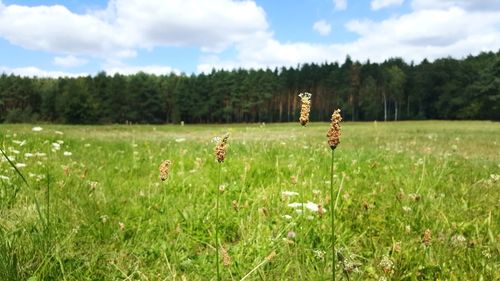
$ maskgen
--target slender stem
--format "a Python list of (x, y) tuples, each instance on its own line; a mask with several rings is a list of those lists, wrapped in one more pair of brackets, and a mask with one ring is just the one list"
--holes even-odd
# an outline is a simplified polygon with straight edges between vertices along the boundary
[(50, 218), (50, 177), (48, 171), (48, 169), (46, 174), (47, 180), (47, 196), (46, 201), (47, 199), (46, 205), (47, 203), (46, 210), (46, 233), (48, 240), (47, 242), (50, 244), (51, 238)]
[(333, 186), (334, 166), (334, 149), (332, 149), (331, 164), (331, 169), (330, 190), (330, 199), (331, 221), (332, 243), (332, 280), (334, 280), (335, 281), (336, 277), (336, 273), (335, 262), (336, 258), (335, 247), (335, 212), (333, 200), (334, 196)]
[(218, 236), (219, 226), (219, 202), (220, 190), (219, 190), (221, 183), (221, 163), (219, 163), (218, 181), (218, 185), (216, 191), (217, 195), (216, 196), (216, 222), (215, 237), (216, 259), (217, 279), (219, 281), (221, 280), (220, 277), (219, 252), (219, 240)]

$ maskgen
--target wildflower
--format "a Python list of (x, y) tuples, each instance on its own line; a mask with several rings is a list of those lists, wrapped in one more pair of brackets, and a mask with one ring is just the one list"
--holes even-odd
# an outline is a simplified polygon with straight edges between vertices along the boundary
[(55, 134), (59, 135), (63, 135), (64, 133), (60, 131), (56, 131), (58, 130), (54, 131), (55, 133)]
[(178, 138), (174, 140), (176, 141), (174, 142), (180, 143), (185, 141), (187, 139), (183, 138)]
[(25, 158), (29, 158), (34, 156), (34, 154), (30, 153), (26, 153), (24, 154)]
[(379, 265), (384, 272), (389, 274), (393, 272), (393, 268), (394, 264), (392, 260), (388, 257), (387, 256), (383, 256), (382, 260), (380, 261)]
[(2, 175), (0, 175), (0, 180), (10, 181), (10, 178), (6, 176)]
[(226, 151), (227, 147), (227, 141), (229, 137), (229, 134), (225, 134), (225, 135), (222, 139), (218, 138), (217, 140), (217, 144), (214, 151), (217, 161), (220, 163), (224, 162), (225, 158)]
[(72, 152), (64, 151), (63, 155), (66, 156), (71, 156), (72, 154)]
[(238, 202), (235, 200), (233, 200), (232, 203), (232, 207), (235, 211), (239, 211), (239, 209)]
[(20, 146), (22, 146), (26, 144), (26, 141), (24, 140), (21, 141), (17, 140), (13, 140), (12, 142)]
[(394, 246), (394, 250), (396, 253), (400, 253), (401, 251), (401, 242), (399, 241), (395, 243)]
[(322, 260), (323, 260), (325, 255), (325, 251), (319, 250), (313, 250), (314, 256), (319, 259)]
[(53, 150), (60, 150), (60, 144), (56, 142), (55, 142), (51, 144), (53, 145), (52, 146)]
[(33, 127), (32, 130), (33, 131), (35, 132), (39, 132), (43, 130), (43, 128), (38, 126), (37, 127)]
[(466, 239), (463, 235), (453, 235), (455, 236), (451, 237), (451, 242), (453, 246), (457, 246), (457, 247), (465, 245), (467, 240)]
[(170, 160), (164, 160), (161, 164), (159, 168), (160, 174), (160, 178), (163, 182), (164, 181), (167, 179), (169, 172), (170, 167), (172, 163)]
[(411, 226), (410, 225), (406, 225), (405, 227), (405, 231), (406, 233), (410, 233), (411, 231)]
[(333, 112), (331, 120), (331, 126), (327, 133), (328, 143), (330, 146), (333, 151), (336, 147), (337, 147), (340, 142), (340, 122), (342, 118), (340, 114), (340, 109), (338, 109)]
[[(309, 210), (313, 212), (319, 212), (319, 205), (312, 202), (303, 203), (293, 202), (295, 203), (290, 203), (289, 202), (288, 207), (295, 208), (304, 207)], [(321, 207), (324, 212), (328, 211), (322, 207)], [(298, 209), (297, 211), (299, 211)]]
[(287, 234), (287, 238), (291, 239), (295, 239), (296, 235), (297, 234), (293, 231), (289, 231)]
[(411, 207), (407, 206), (403, 206), (402, 208), (404, 212), (409, 212), (413, 209)]
[(301, 99), (301, 111), (299, 120), (301, 125), (304, 126), (308, 123), (309, 119), (310, 110), (311, 106), (311, 94), (306, 92), (304, 93), (300, 93), (299, 96)]
[(492, 256), (489, 250), (487, 249), (486, 249), (482, 251), (482, 255), (488, 259), (492, 257)]
[(408, 195), (411, 200), (415, 201), (419, 201), (421, 198), (421, 196), (420, 195), (415, 193), (412, 193)]
[(106, 223), (108, 219), (108, 216), (107, 215), (103, 215), (101, 216), (100, 217), (100, 218), (102, 222), (102, 223)]
[(432, 236), (431, 230), (430, 229), (426, 229), (424, 232), (422, 243), (426, 246), (429, 246), (431, 242)]
[(287, 220), (291, 220), (292, 218), (292, 216), (288, 215), (283, 215), (282, 217)]
[(298, 192), (290, 191), (283, 191), (282, 194), (283, 197), (290, 197), (299, 195), (299, 193)]
[(26, 164), (24, 163), (17, 163), (14, 165), (18, 168), (22, 168), (26, 167)]

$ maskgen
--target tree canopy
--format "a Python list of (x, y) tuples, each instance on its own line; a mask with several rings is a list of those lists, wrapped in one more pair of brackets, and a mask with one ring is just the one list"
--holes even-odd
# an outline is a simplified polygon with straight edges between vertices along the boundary
[(182, 121), (189, 123), (264, 122), (281, 122), (296, 121), (300, 107), (298, 95), (301, 91), (312, 93), (311, 121), (328, 121), (334, 108), (342, 108), (345, 120), (471, 119), (500, 120), (500, 51), (483, 53), (462, 59), (444, 58), (431, 62), (424, 60), (419, 65), (408, 64), (398, 57), (379, 63), (353, 61), (348, 56), (343, 64), (333, 63), (308, 63), (296, 66), (271, 69), (258, 69), (214, 70), (208, 74), (189, 75), (182, 74), (154, 75), (141, 72), (131, 75), (111, 75), (101, 72), (94, 76), (71, 78), (32, 78), (2, 74), (0, 78), (0, 122), (49, 122), (74, 124), (137, 123), (176, 123)]

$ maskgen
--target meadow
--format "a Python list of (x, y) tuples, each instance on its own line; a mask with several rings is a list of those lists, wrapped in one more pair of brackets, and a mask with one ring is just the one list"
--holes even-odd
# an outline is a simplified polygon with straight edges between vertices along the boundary
[[(312, 123), (303, 128), (298, 122), (289, 124), (78, 126), (50, 125), (0, 125), (0, 146), (11, 159), (12, 165), (3, 155), (0, 164), (0, 280), (216, 280), (214, 233), (215, 198), (220, 189), (220, 241), (223, 246), (221, 266), (222, 280), (331, 280), (331, 211), (328, 204), (319, 212), (316, 204), (330, 202), (330, 151), (325, 138), (329, 123)], [(341, 187), (336, 213), (337, 280), (500, 280), (500, 123), (483, 121), (409, 121), (405, 122), (346, 122), (342, 124), (341, 143), (335, 151), (334, 191)], [(215, 159), (213, 137), (230, 134), (226, 159), (221, 166)], [(158, 167), (165, 158), (173, 161), (167, 181), (160, 181)], [(218, 184), (219, 164), (221, 168), (221, 185)]]

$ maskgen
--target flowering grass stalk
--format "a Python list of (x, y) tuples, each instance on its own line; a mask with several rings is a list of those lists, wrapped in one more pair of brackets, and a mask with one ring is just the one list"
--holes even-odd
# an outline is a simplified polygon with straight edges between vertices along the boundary
[(300, 93), (299, 96), (301, 99), (301, 109), (299, 121), (302, 126), (304, 126), (309, 122), (309, 118), (311, 106), (311, 94), (306, 92), (304, 93)]
[(340, 122), (342, 118), (340, 114), (340, 109), (338, 109), (333, 112), (331, 120), (331, 126), (327, 133), (328, 143), (331, 149), (331, 163), (330, 194), (330, 198), (331, 220), (332, 244), (332, 280), (336, 280), (336, 257), (335, 244), (336, 240), (335, 233), (335, 208), (333, 200), (334, 196), (333, 195), (334, 193), (333, 188), (334, 168), (335, 150), (340, 142)]
[(222, 139), (218, 138), (214, 140), (218, 141), (214, 151), (216, 159), (219, 165), (218, 172), (218, 182), (216, 192), (217, 192), (216, 199), (216, 207), (215, 238), (216, 260), (217, 280), (221, 280), (220, 277), (219, 253), (219, 209), (220, 193), (223, 191), (220, 189), (221, 183), (221, 177), (222, 163), (224, 162), (226, 153), (227, 146), (227, 141), (229, 137), (229, 134), (226, 134)]

